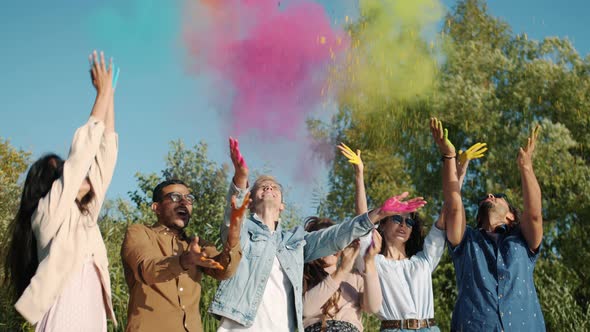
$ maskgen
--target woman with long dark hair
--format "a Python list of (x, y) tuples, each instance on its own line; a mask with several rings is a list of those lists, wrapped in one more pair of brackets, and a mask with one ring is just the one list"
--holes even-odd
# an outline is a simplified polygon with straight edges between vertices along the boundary
[(98, 93), (88, 122), (76, 131), (67, 161), (54, 154), (45, 155), (31, 165), (26, 178), (18, 211), (9, 229), (10, 243), (7, 251), (5, 267), (5, 280), (12, 289), (17, 311), (39, 331), (106, 331), (106, 315), (114, 321), (106, 250), (97, 223), (98, 216), (111, 180), (117, 156), (117, 135), (114, 128), (114, 95), (112, 62), (106, 65), (102, 51), (99, 57), (95, 51), (90, 57), (92, 83)]
[[(444, 206), (442, 214), (425, 238), (423, 232), (423, 222), (418, 213), (414, 212), (394, 215), (379, 221), (378, 230), (382, 237), (382, 245), (380, 253), (375, 257), (375, 263), (381, 285), (383, 301), (377, 316), (381, 319), (381, 330), (386, 332), (411, 330), (426, 331), (439, 331), (434, 318), (434, 306), (432, 280), (431, 275), (438, 264), (444, 251), (445, 241)], [(367, 211), (367, 204), (363, 173), (364, 167), (359, 150), (355, 153), (342, 143), (339, 148), (353, 165), (355, 169), (356, 204), (356, 213), (362, 213)], [(462, 158), (463, 164), (459, 165), (460, 179), (462, 181), (466, 172), (467, 162)], [(371, 239), (365, 237), (361, 239), (361, 251), (370, 246)]]
[[(304, 265), (303, 288), (304, 292), (303, 315), (305, 332), (329, 332), (333, 331), (346, 332), (357, 332), (363, 330), (361, 319), (361, 310), (370, 313), (377, 313), (381, 304), (381, 292), (375, 267), (375, 255), (379, 252), (381, 240), (378, 232), (372, 232), (375, 245), (364, 255), (365, 271), (363, 275), (353, 270), (353, 266), (360, 249), (358, 240), (336, 254), (315, 260)], [(311, 232), (330, 227), (335, 224), (329, 219), (324, 219), (316, 217), (311, 217), (306, 220), (306, 231)], [(337, 263), (340, 257), (340, 264)]]

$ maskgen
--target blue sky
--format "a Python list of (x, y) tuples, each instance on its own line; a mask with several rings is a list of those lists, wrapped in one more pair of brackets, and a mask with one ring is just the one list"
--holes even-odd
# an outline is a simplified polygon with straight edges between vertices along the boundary
[[(4, 69), (0, 75), (0, 107), (2, 114), (0, 137), (8, 138), (14, 146), (33, 152), (33, 159), (47, 152), (56, 152), (66, 157), (74, 130), (87, 120), (95, 95), (87, 71), (87, 55), (94, 49), (104, 49), (122, 68), (116, 99), (117, 127), (120, 137), (119, 159), (109, 194), (110, 198), (127, 197), (127, 192), (136, 189), (135, 172), (160, 172), (171, 140), (183, 139), (189, 147), (202, 140), (209, 144), (209, 158), (215, 161), (227, 163), (227, 127), (224, 121), (224, 110), (214, 104), (210, 96), (214, 95), (208, 77), (188, 75), (184, 69), (185, 53), (179, 42), (181, 8), (178, 1), (133, 0), (121, 1), (56, 0), (31, 2), (3, 1), (0, 5), (0, 39), (2, 43), (0, 58)], [(507, 21), (516, 33), (526, 32), (532, 40), (548, 36), (568, 37), (580, 53), (586, 56), (590, 51), (590, 36), (585, 25), (590, 3), (580, 0), (559, 2), (546, 0), (495, 0), (488, 3), (491, 13)], [(325, 170), (318, 171), (316, 177), (306, 182), (295, 182), (293, 169), (276, 165), (275, 160), (292, 160), (289, 150), (294, 142), (266, 142), (261, 150), (255, 136), (240, 137), (243, 152), (251, 168), (269, 167), (291, 191), (286, 200), (296, 203), (305, 214), (313, 214), (311, 189), (327, 180)], [(355, 16), (355, 0), (317, 0), (325, 6), (331, 17)], [(445, 7), (453, 6), (454, 1), (444, 0)]]

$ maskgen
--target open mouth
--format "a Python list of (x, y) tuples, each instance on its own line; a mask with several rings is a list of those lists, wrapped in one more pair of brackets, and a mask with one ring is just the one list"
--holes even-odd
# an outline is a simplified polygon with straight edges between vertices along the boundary
[(186, 221), (188, 221), (189, 218), (190, 220), (190, 214), (187, 208), (182, 206), (175, 209), (177, 215), (182, 219)]

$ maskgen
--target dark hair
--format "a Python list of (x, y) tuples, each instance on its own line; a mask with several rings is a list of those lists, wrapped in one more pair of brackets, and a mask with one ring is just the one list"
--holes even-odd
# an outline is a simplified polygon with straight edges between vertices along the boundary
[(170, 185), (178, 184), (183, 185), (188, 188), (188, 185), (182, 181), (178, 179), (170, 179), (162, 182), (157, 185), (153, 190), (153, 197), (152, 201), (155, 202), (160, 202), (163, 198), (163, 197), (162, 193), (164, 188)]
[[(415, 225), (411, 229), (410, 236), (408, 240), (405, 244), (405, 248), (407, 257), (410, 258), (414, 255), (423, 250), (424, 236), (423, 228), (424, 222), (418, 213), (413, 212), (409, 214), (409, 218), (415, 221)], [(383, 233), (383, 227), (381, 226), (377, 229), (382, 237), (382, 241), (383, 243), (380, 254), (385, 255), (387, 250), (387, 246), (386, 239)], [(388, 222), (393, 222), (390, 220), (394, 217), (391, 216), (381, 220), (380, 224), (384, 224)]]
[[(520, 212), (516, 207), (511, 204), (511, 202), (507, 196), (502, 198), (507, 202), (507, 203), (509, 207), (509, 211), (514, 215), (514, 221), (509, 225), (509, 229), (519, 224), (520, 222)], [(477, 229), (482, 228), (483, 218), (487, 216), (489, 211), (489, 208), (484, 206), (484, 204), (481, 204), (478, 208), (476, 217), (477, 225)]]
[(60, 178), (63, 172), (63, 167), (64, 161), (58, 156), (54, 154), (48, 154), (33, 163), (28, 172), (25, 182), (18, 211), (15, 218), (11, 223), (7, 235), (11, 237), (8, 247), (4, 269), (5, 275), (4, 282), (8, 284), (12, 288), (13, 294), (16, 298), (20, 297), (30, 282), (35, 273), (39, 263), (38, 261), (36, 239), (32, 231), (31, 218), (37, 207), (40, 199), (48, 194), (54, 181)]
[[(303, 287), (303, 293), (304, 293), (311, 289), (324, 280), (329, 274), (323, 269), (326, 267), (321, 258), (304, 264)], [(340, 309), (338, 307), (338, 303), (341, 293), (340, 289), (337, 290), (329, 300), (321, 306), (322, 314), (322, 318), (321, 331), (325, 331), (327, 317), (333, 318), (333, 314), (330, 314), (330, 310), (334, 307), (337, 313)], [(315, 217), (308, 217), (305, 222), (305, 230), (309, 232), (318, 231), (332, 226), (336, 224), (331, 220), (327, 218), (321, 218), (313, 216)]]

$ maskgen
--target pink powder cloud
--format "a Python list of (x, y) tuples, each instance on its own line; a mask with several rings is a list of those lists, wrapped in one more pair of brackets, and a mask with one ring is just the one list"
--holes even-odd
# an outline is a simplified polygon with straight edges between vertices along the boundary
[(214, 73), (231, 86), (231, 93), (227, 93), (231, 107), (229, 119), (232, 134), (239, 135), (252, 132), (265, 139), (281, 138), (294, 139), (297, 131), (301, 129), (308, 114), (319, 104), (322, 97), (320, 92), (327, 75), (327, 66), (347, 44), (343, 31), (331, 26), (329, 18), (320, 4), (302, 0), (292, 0), (286, 8), (279, 7), (277, 0), (202, 0), (186, 8), (184, 38), (193, 68), (199, 71), (206, 70)]

